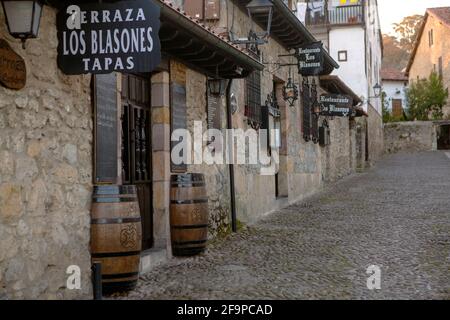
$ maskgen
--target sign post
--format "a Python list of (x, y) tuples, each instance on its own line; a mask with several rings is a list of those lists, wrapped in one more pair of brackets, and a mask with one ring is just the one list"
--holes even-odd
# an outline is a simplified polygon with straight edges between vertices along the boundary
[(144, 73), (153, 71), (159, 64), (161, 59), (159, 35), (160, 21), (160, 7), (151, 0), (136, 0), (134, 1), (124, 1), (112, 3), (90, 3), (66, 6), (59, 11), (57, 19), (58, 39), (58, 66), (65, 74), (74, 75), (90, 73), (95, 74), (105, 74), (113, 72)]
[(303, 76), (315, 76), (319, 75), (323, 72), (324, 66), (324, 60), (323, 47), (321, 42), (317, 42), (297, 49), (296, 54), (298, 61), (298, 67), (299, 73)]
[(320, 96), (319, 102), (321, 106), (321, 110), (320, 115), (326, 116), (339, 117), (346, 117), (351, 116), (353, 111), (352, 107), (353, 103), (353, 99), (351, 97), (344, 95), (326, 94)]

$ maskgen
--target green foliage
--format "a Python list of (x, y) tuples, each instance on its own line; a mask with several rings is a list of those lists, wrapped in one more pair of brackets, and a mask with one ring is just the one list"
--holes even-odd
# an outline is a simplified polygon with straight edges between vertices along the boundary
[(446, 104), (449, 94), (448, 89), (444, 89), (442, 79), (436, 72), (432, 72), (428, 79), (421, 79), (412, 83), (407, 91), (407, 98), (409, 107), (408, 110), (408, 118), (411, 120), (439, 120), (443, 118), (442, 107)]

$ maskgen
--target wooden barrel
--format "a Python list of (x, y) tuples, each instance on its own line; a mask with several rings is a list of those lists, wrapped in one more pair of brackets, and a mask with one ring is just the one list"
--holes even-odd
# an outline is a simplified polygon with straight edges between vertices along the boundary
[(205, 179), (203, 174), (182, 174), (171, 176), (171, 194), (170, 217), (172, 247), (173, 255), (178, 256), (191, 256), (202, 252), (206, 247), (207, 242), (208, 220), (209, 213), (208, 204), (208, 199), (205, 184)]
[(138, 200), (135, 186), (95, 186), (94, 190), (91, 217), (91, 251), (92, 263), (97, 262), (102, 264), (102, 289), (106, 293), (131, 290), (136, 286), (139, 275), (142, 230), (140, 213)]

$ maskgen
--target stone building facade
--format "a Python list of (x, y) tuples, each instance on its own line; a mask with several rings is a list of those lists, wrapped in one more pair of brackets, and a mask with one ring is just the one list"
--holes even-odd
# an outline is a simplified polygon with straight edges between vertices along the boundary
[[(56, 9), (45, 5), (38, 39), (30, 41), (25, 51), (6, 31), (3, 13), (0, 9), (0, 38), (6, 39), (25, 60), (28, 72), (26, 87), (18, 92), (0, 87), (0, 299), (38, 298), (43, 299), (89, 299), (92, 293), (90, 251), (90, 211), (93, 186), (95, 137), (93, 133), (95, 107), (92, 101), (91, 75), (77, 76), (66, 76), (57, 67)], [(381, 120), (369, 110), (368, 116), (328, 119), (332, 141), (326, 146), (303, 139), (303, 102), (300, 98), (292, 108), (282, 99), (282, 91), (291, 73), (294, 82), (301, 86), (303, 79), (296, 71), (278, 65), (291, 61), (278, 57), (291, 53), (289, 45), (275, 37), (270, 37), (268, 43), (259, 47), (261, 54), (260, 62), (253, 60), (245, 49), (231, 45), (227, 39), (218, 35), (230, 28), (229, 19), (233, 17), (233, 31), (240, 36), (248, 35), (251, 25), (241, 1), (221, 1), (220, 19), (208, 23), (215, 33), (200, 24), (165, 2), (154, 0), (160, 4), (167, 28), (179, 28), (169, 23), (172, 19), (196, 29), (191, 35), (194, 41), (208, 41), (206, 35), (216, 43), (218, 54), (229, 49), (230, 60), (241, 63), (245, 71), (261, 68), (261, 106), (273, 92), (280, 112), (281, 138), (279, 171), (277, 175), (261, 175), (261, 166), (250, 165), (206, 164), (188, 165), (186, 171), (205, 174), (209, 204), (209, 239), (229, 233), (233, 207), (230, 169), (234, 174), (234, 193), (237, 220), (243, 223), (251, 223), (270, 212), (302, 199), (320, 189), (325, 183), (334, 181), (365, 167), (366, 160), (376, 160), (382, 147), (371, 141), (372, 137), (378, 137), (380, 133), (367, 128), (379, 126)], [(148, 77), (151, 100), (151, 137), (153, 246), (141, 254), (141, 273), (172, 257), (170, 238), (170, 177), (174, 173), (171, 168), (171, 121), (173, 103), (170, 91), (174, 82), (182, 82), (186, 89), (186, 128), (192, 132), (196, 121), (200, 121), (206, 130), (208, 122), (208, 81), (212, 75), (204, 65), (196, 65), (180, 57), (164, 54), (169, 47), (162, 42), (163, 63)], [(220, 114), (220, 128), (250, 129), (246, 107), (246, 79), (239, 77), (227, 81), (237, 101), (237, 109), (228, 122), (227, 96), (220, 96), (217, 110)], [(81, 268), (81, 290), (69, 290), (66, 286), (67, 277), (66, 270), (71, 264)], [(289, 20), (294, 31), (311, 42), (312, 36), (293, 20)], [(293, 13), (285, 10), (284, 1), (277, 1), (277, 14), (296, 19)], [(119, 101), (124, 92), (122, 75), (118, 73), (116, 90)], [(309, 77), (317, 83), (319, 94), (327, 92), (320, 85), (320, 77)], [(262, 31), (262, 25), (256, 24), (256, 31)], [(121, 159), (118, 152), (117, 161), (121, 169)], [(321, 116), (319, 123), (326, 119)]]
[[(442, 76), (443, 82), (445, 88), (450, 88), (450, 44), (447, 40), (450, 36), (450, 7), (442, 7), (440, 8), (433, 8), (427, 9), (416, 41), (414, 49), (409, 61), (406, 71), (408, 75), (410, 83), (418, 80), (428, 78), (431, 72), (436, 72)], [(447, 101), (447, 105), (443, 108), (444, 116), (450, 116), (450, 101)]]

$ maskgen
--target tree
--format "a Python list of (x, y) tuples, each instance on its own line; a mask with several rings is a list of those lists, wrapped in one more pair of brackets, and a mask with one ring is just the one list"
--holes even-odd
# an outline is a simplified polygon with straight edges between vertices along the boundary
[(394, 23), (394, 29), (398, 36), (398, 40), (400, 47), (406, 51), (408, 55), (412, 53), (417, 35), (421, 25), (424, 18), (422, 15), (415, 15), (411, 16), (407, 16), (399, 23)]
[(383, 34), (383, 44), (384, 48), (383, 63), (383, 68), (401, 70), (405, 68), (407, 64), (409, 58), (406, 50), (401, 47), (399, 42), (395, 36), (392, 36)]
[(411, 120), (430, 120), (430, 115), (433, 120), (443, 119), (442, 107), (446, 104), (449, 94), (448, 89), (444, 89), (442, 79), (436, 72), (432, 72), (428, 79), (421, 79), (412, 83), (407, 91), (407, 98), (409, 107), (408, 110), (408, 118)]

